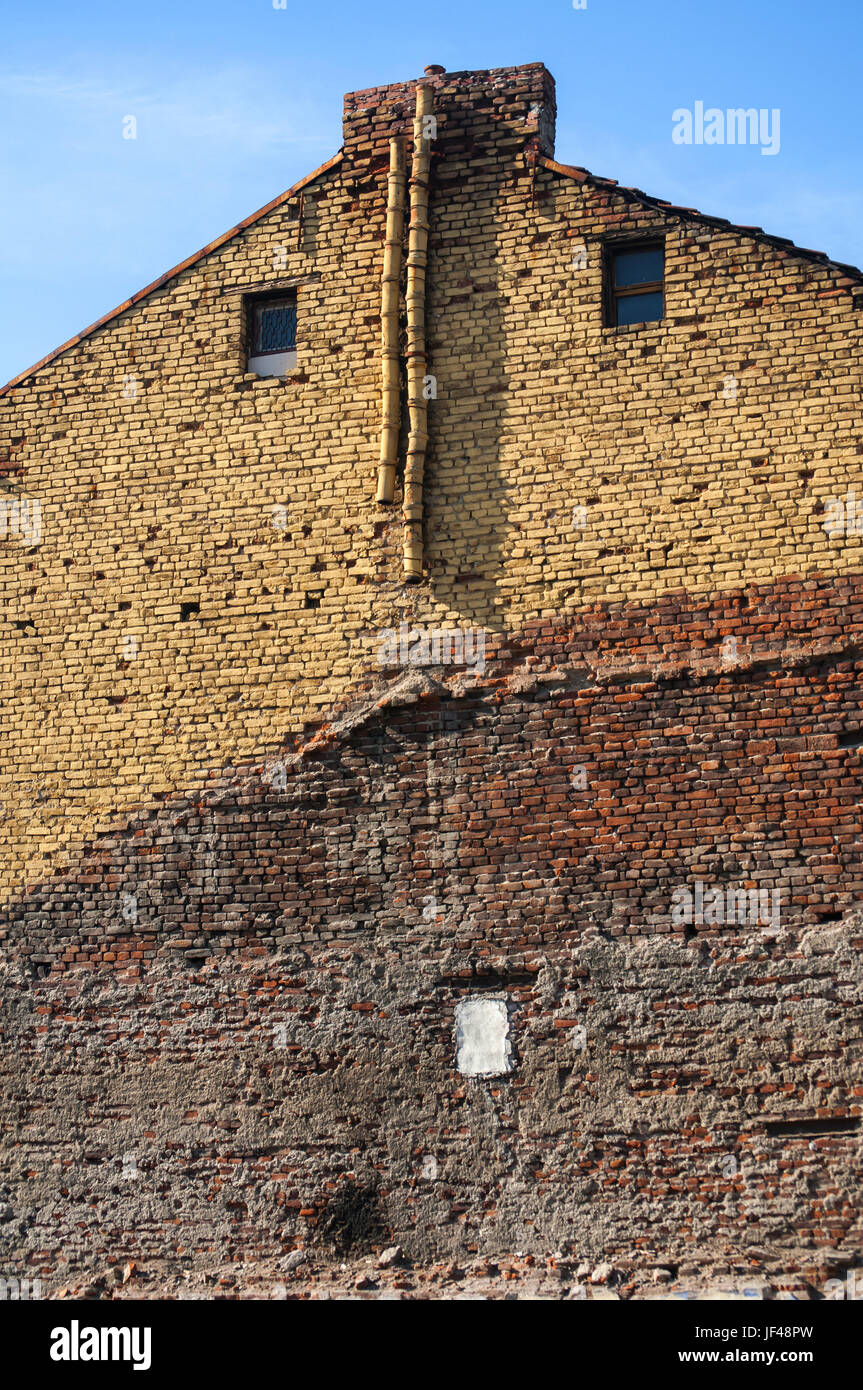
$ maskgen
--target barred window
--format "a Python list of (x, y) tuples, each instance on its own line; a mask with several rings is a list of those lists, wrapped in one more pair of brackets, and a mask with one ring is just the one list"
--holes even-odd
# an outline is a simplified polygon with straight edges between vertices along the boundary
[(296, 346), (297, 313), (296, 294), (292, 292), (268, 299), (253, 301), (252, 355), (257, 356), (269, 353), (280, 353), (294, 350)]
[(248, 370), (263, 375), (279, 375), (296, 365), (297, 311), (296, 290), (289, 290), (276, 295), (251, 297), (248, 302)]

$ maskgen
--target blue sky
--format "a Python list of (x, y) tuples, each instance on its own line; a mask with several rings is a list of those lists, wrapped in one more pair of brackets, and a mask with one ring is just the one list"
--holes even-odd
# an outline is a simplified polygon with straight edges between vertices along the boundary
[[(557, 157), (664, 198), (772, 231), (851, 263), (863, 265), (863, 195), (859, 63), (863, 45), (863, 5), (854, 0), (716, 0), (592, 0), (576, 11), (571, 0), (419, 0), (413, 7), (402, 0), (286, 0), (282, 10), (269, 0), (149, 0), (143, 5), (120, 0), (42, 1), (6, 11), (0, 68), (0, 245), (0, 382), (16, 374), (323, 162), (340, 147), (343, 92), (418, 76), (429, 62), (454, 70), (544, 61), (558, 81)], [(780, 108), (780, 153), (764, 157), (757, 146), (677, 145), (671, 139), (673, 110), (698, 102), (715, 107)], [(123, 120), (136, 117), (137, 139), (123, 139)]]

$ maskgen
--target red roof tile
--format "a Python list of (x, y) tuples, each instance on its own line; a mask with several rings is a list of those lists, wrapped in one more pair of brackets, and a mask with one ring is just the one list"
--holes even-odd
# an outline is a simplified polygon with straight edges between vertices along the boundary
[(546, 157), (540, 156), (538, 163), (552, 172), (577, 179), (581, 183), (589, 182), (603, 187), (614, 186), (622, 195), (631, 197), (648, 206), (704, 222), (710, 225), (729, 229), (766, 242), (804, 258), (814, 260), (859, 279), (863, 284), (863, 271), (854, 266), (833, 261), (823, 252), (798, 247), (789, 239), (764, 232), (762, 228), (732, 223), (724, 218), (702, 213), (698, 209), (680, 206), (664, 200), (652, 197), (638, 189), (622, 187), (616, 181), (596, 176), (586, 169), (565, 165)]

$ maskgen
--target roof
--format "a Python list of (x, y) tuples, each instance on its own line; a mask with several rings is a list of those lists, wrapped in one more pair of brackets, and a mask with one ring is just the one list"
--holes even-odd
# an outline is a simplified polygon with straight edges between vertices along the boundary
[(831, 260), (824, 252), (796, 246), (792, 240), (765, 232), (761, 227), (733, 223), (727, 219), (702, 212), (697, 209), (673, 204), (667, 201), (652, 197), (639, 189), (619, 185), (617, 180), (596, 176), (585, 168), (563, 164), (548, 157), (540, 156), (537, 163), (550, 171), (581, 182), (616, 189), (618, 193), (655, 210), (691, 219), (753, 238), (838, 271), (844, 276), (852, 277), (863, 284), (863, 271), (855, 266)]
[[(617, 180), (600, 177), (581, 167), (564, 164), (541, 155), (536, 162), (545, 169), (576, 181), (616, 189), (620, 194), (655, 210), (691, 219), (751, 237), (832, 269), (863, 284), (863, 271), (854, 266), (833, 261), (823, 252), (798, 247), (789, 239), (766, 233), (759, 227), (732, 223), (726, 219), (651, 197), (640, 190), (619, 185)], [(8, 382), (0, 390), (1, 397), (74, 346), (220, 247), (275, 209), (289, 201), (318, 178), (341, 162), (344, 153), (340, 151), (300, 181), (216, 239), (174, 267)]]
[(291, 187), (223, 234), (143, 288), (114, 309), (68, 340), (0, 388), (0, 397), (20, 384), (38, 370), (54, 360), (67, 350), (77, 344), (211, 253), (224, 245), (236, 236), (272, 211), (289, 201), (323, 174), (340, 163), (343, 156), (340, 150), (338, 153)]

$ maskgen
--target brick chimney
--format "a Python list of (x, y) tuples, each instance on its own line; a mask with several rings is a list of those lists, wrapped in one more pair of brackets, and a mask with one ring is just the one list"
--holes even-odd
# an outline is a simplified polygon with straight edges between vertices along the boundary
[(554, 79), (542, 63), (505, 68), (448, 73), (438, 65), (429, 65), (422, 76), (409, 81), (352, 92), (345, 95), (343, 121), (345, 160), (360, 168), (385, 157), (390, 137), (412, 132), (417, 85), (424, 82), (434, 87), (434, 112), (438, 125), (435, 148), (440, 155), (451, 153), (468, 157), (495, 154), (509, 159), (527, 147), (546, 155), (553, 156), (556, 108)]

